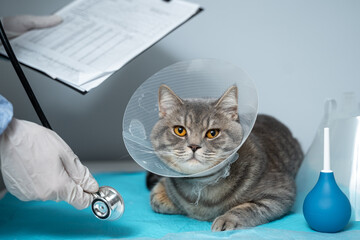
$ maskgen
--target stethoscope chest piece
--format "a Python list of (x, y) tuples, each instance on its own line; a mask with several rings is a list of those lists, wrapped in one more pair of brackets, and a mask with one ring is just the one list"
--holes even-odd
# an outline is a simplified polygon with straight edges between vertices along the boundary
[(121, 217), (124, 211), (124, 202), (121, 196), (114, 188), (107, 186), (102, 186), (97, 193), (93, 194), (94, 198), (92, 202), (92, 210), (95, 216), (100, 219), (103, 220), (115, 220)]

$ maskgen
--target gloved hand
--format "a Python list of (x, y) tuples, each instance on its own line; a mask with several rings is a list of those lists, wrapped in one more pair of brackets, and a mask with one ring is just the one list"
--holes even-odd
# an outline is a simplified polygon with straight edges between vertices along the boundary
[(1, 168), (5, 185), (8, 191), (21, 200), (25, 201), (34, 200), (49, 200), (60, 201), (64, 200), (78, 209), (83, 209), (90, 205), (93, 198), (91, 194), (97, 192), (99, 188), (98, 184), (89, 171), (87, 167), (83, 166), (78, 158), (64, 141), (54, 132), (37, 124), (21, 120), (13, 119), (6, 129), (0, 137), (0, 150)]
[(19, 16), (13, 16), (3, 17), (2, 20), (3, 26), (6, 33), (9, 39), (14, 38), (30, 30), (34, 29), (38, 29), (52, 27), (57, 25), (61, 23), (62, 22), (62, 18), (61, 17), (56, 15), (44, 16), (21, 15)]

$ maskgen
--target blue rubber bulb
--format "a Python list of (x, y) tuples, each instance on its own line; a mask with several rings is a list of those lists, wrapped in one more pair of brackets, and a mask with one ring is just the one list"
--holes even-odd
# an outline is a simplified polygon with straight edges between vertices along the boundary
[(351, 206), (349, 201), (345, 194), (339, 188), (335, 180), (333, 172), (321, 172), (318, 181), (315, 186), (306, 197), (303, 206), (303, 210), (304, 216), (310, 227), (315, 230), (321, 232), (332, 233), (341, 231), (348, 224), (351, 214)]

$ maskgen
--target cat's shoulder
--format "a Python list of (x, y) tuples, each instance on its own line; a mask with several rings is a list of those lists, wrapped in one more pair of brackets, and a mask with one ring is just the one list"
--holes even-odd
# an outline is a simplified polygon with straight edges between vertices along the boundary
[(256, 129), (264, 129), (264, 128), (273, 130), (277, 131), (282, 130), (280, 131), (285, 131), (286, 133), (291, 134), (291, 133), (288, 127), (280, 121), (274, 117), (269, 115), (263, 114), (258, 114), (254, 127), (254, 131)]
[(282, 123), (279, 120), (274, 117), (270, 115), (264, 114), (258, 114), (256, 119), (256, 123), (263, 124), (275, 124)]

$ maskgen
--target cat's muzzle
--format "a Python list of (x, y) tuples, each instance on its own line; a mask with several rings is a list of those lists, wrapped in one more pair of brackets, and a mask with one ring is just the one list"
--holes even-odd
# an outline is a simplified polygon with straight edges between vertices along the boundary
[(107, 186), (102, 186), (97, 193), (93, 194), (94, 199), (93, 200), (91, 206), (92, 210), (94, 214), (98, 219), (105, 220), (110, 220), (110, 221), (119, 219), (122, 215), (124, 211), (124, 202), (121, 196), (114, 188)]

